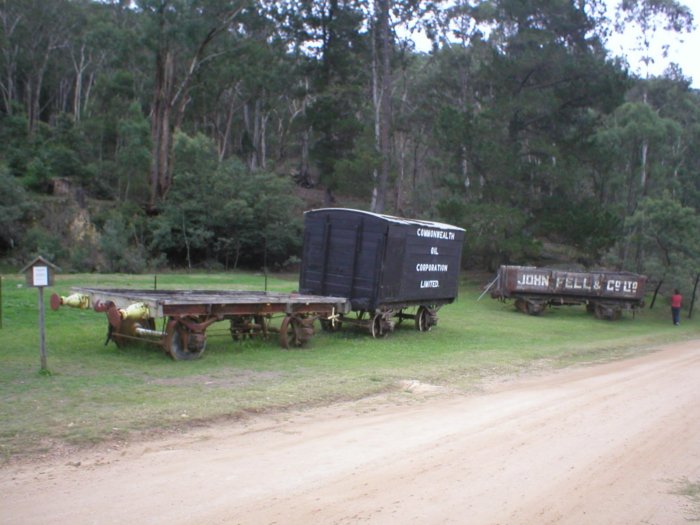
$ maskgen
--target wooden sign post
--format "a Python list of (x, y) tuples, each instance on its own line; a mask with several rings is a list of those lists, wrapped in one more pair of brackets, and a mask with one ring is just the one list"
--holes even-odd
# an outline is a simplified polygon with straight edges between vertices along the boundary
[(40, 255), (24, 267), (20, 272), (25, 273), (27, 285), (38, 289), (39, 326), (40, 348), (41, 372), (48, 373), (46, 345), (45, 340), (45, 313), (43, 291), (45, 287), (53, 285), (53, 281), (54, 273), (58, 268)]

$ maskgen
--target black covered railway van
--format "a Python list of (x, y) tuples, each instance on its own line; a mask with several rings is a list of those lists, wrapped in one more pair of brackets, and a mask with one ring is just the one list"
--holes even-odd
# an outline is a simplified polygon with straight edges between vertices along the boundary
[(300, 293), (346, 297), (351, 303), (352, 314), (343, 316), (338, 321), (367, 326), (375, 337), (393, 330), (395, 323), (408, 318), (414, 319), (417, 330), (429, 330), (437, 321), (436, 311), (443, 305), (452, 303), (458, 295), (460, 263), (465, 230), (448, 224), (395, 217), (357, 210), (338, 208), (310, 210), (304, 214), (304, 242), (300, 284)]
[(593, 271), (589, 272), (561, 270), (549, 268), (524, 266), (504, 266), (499, 267), (497, 275), (491, 286), (491, 296), (502, 300), (514, 298), (516, 308), (532, 315), (539, 315), (546, 306), (575, 305), (584, 305), (600, 319), (614, 320), (619, 318), (623, 310), (635, 311), (643, 306), (646, 281), (646, 276), (628, 272)]

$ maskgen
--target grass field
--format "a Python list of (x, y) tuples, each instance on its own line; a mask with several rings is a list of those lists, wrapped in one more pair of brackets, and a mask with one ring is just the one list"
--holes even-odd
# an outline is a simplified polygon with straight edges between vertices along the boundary
[[(616, 323), (597, 320), (581, 307), (554, 308), (535, 318), (516, 312), (512, 304), (495, 301), (486, 296), (478, 302), (481, 284), (464, 275), (459, 300), (441, 309), (439, 325), (427, 333), (418, 333), (408, 321), (387, 338), (375, 340), (359, 329), (345, 328), (336, 334), (317, 331), (308, 348), (282, 351), (275, 340), (232, 342), (226, 321), (207, 329), (208, 344), (201, 360), (176, 363), (155, 347), (144, 344), (119, 349), (112, 343), (104, 347), (108, 323), (103, 313), (63, 308), (55, 313), (47, 307), (50, 293), (69, 294), (71, 286), (154, 287), (154, 276), (96, 275), (59, 275), (53, 287), (46, 289), (46, 339), (49, 375), (40, 374), (37, 289), (27, 288), (21, 275), (2, 276), (2, 327), (0, 331), (0, 453), (3, 460), (40, 456), (62, 447), (84, 446), (107, 440), (126, 440), (139, 433), (168, 431), (211, 420), (241, 417), (247, 414), (326, 404), (399, 389), (400, 380), (413, 380), (467, 392), (477, 389), (481, 380), (495, 376), (620, 358), (651, 350), (654, 346), (682, 339), (700, 337), (700, 325), (684, 318), (681, 327), (672, 326), (668, 307), (662, 300), (653, 311), (643, 310), (634, 320), (629, 313)], [(257, 274), (158, 274), (158, 288), (265, 289), (264, 276)], [(286, 292), (296, 289), (296, 275), (270, 277), (267, 289)]]

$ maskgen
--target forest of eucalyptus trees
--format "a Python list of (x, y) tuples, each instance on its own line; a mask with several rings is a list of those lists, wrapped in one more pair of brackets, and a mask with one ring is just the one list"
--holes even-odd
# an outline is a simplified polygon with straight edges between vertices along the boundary
[[(299, 256), (302, 211), (311, 204), (352, 206), (383, 213), (445, 221), (467, 228), (464, 263), (469, 267), (491, 269), (504, 262), (531, 263), (556, 255), (573, 263), (642, 271), (668, 283), (686, 282), (700, 272), (700, 95), (680, 68), (672, 66), (660, 76), (632, 75), (637, 66), (609, 53), (605, 45), (611, 31), (625, 27), (636, 31), (643, 60), (650, 61), (649, 44), (662, 29), (676, 32), (679, 38), (693, 28), (693, 14), (682, 0), (465, 0), (0, 0), (0, 257), (11, 265), (39, 252), (71, 270), (140, 271), (156, 266), (281, 268)], [(413, 42), (419, 33), (426, 43), (418, 48)]]

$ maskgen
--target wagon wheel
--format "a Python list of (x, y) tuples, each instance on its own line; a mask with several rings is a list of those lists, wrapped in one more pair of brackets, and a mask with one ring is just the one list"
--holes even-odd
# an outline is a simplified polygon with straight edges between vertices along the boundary
[(119, 348), (123, 348), (129, 345), (132, 341), (128, 338), (123, 336), (127, 333), (131, 331), (130, 329), (133, 325), (133, 321), (129, 321), (120, 324), (118, 328), (114, 327), (111, 323), (108, 323), (108, 340), (111, 339), (115, 344)]
[(421, 304), (418, 309), (415, 319), (415, 325), (417, 330), (421, 332), (430, 331), (433, 325), (432, 316), (429, 309)]
[(615, 320), (619, 320), (622, 314), (620, 309), (618, 308), (611, 307), (600, 304), (595, 304), (595, 314), (596, 318), (603, 320), (608, 320), (612, 321)]
[(229, 319), (230, 326), (229, 328), (231, 336), (234, 341), (240, 341), (244, 339), (249, 334), (246, 328), (247, 324), (247, 317), (241, 317), (237, 316)]
[(299, 332), (301, 328), (299, 318), (290, 315), (286, 315), (282, 321), (280, 327), (279, 338), (280, 346), (285, 349), (287, 349), (301, 346), (303, 342)]
[(252, 337), (261, 333), (265, 338), (267, 335), (267, 325), (265, 317), (260, 315), (256, 315), (254, 316), (242, 316), (232, 317), (230, 320), (230, 331), (233, 341), (239, 341), (244, 339), (247, 337)]
[(535, 303), (531, 301), (527, 301), (526, 308), (528, 314), (531, 315), (535, 316), (539, 315), (542, 312), (543, 308), (541, 304)]
[(373, 318), (370, 325), (370, 332), (373, 338), (378, 338), (383, 337), (387, 334), (384, 329), (384, 315), (381, 313), (377, 313)]
[(171, 320), (168, 324), (166, 331), (166, 337), (164, 342), (166, 352), (175, 360), (191, 360), (200, 358), (206, 347), (206, 338), (204, 333), (196, 333), (189, 331), (186, 327), (176, 320)]
[(262, 315), (257, 315), (253, 318), (255, 326), (254, 330), (256, 334), (262, 334), (263, 338), (267, 338), (268, 334), (269, 325), (268, 324), (268, 318)]
[(595, 305), (595, 309), (594, 313), (597, 318), (603, 320), (607, 320), (611, 319), (612, 315), (611, 314), (611, 310), (607, 307), (598, 303)]
[(609, 317), (606, 314), (606, 308), (600, 304), (596, 304), (595, 307), (595, 311), (594, 311), (596, 318), (603, 320)]
[(136, 342), (132, 338), (135, 334), (135, 330), (137, 326), (155, 331), (155, 320), (151, 318), (141, 320), (122, 320), (118, 328), (114, 327), (111, 323), (108, 326), (108, 337), (107, 342), (111, 339), (115, 343), (118, 348), (123, 348)]

